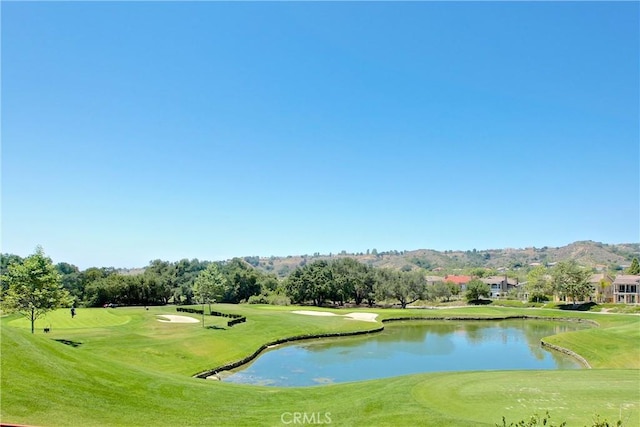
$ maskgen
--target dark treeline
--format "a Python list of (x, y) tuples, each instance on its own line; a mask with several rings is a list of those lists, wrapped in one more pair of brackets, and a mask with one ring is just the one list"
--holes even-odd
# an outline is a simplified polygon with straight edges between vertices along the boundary
[[(417, 300), (438, 297), (448, 297), (452, 293), (438, 286), (427, 286), (423, 270), (404, 271), (373, 267), (351, 258), (341, 258), (329, 261), (319, 260), (298, 267), (285, 279), (280, 280), (274, 275), (262, 272), (244, 259), (235, 258), (229, 261), (216, 263), (224, 281), (222, 297), (216, 302), (241, 303), (304, 304), (308, 303), (320, 306), (330, 304), (341, 306), (348, 303), (373, 305), (380, 300), (396, 300), (403, 308)], [(119, 271), (113, 268), (102, 268), (94, 267), (81, 271), (75, 266), (64, 262), (58, 263), (56, 267), (62, 278), (62, 284), (73, 296), (77, 305), (100, 306), (111, 303), (121, 305), (161, 305), (170, 303), (187, 305), (199, 303), (194, 296), (194, 282), (211, 262), (185, 259), (175, 262), (157, 260), (151, 261), (144, 271), (137, 274)], [(23, 261), (18, 255), (2, 254), (1, 274), (9, 263)]]
[[(64, 262), (54, 265), (61, 276), (63, 287), (68, 290), (73, 297), (76, 305), (91, 306), (101, 306), (106, 304), (129, 305), (161, 305), (169, 303), (182, 304), (192, 304), (198, 302), (194, 300), (193, 286), (195, 279), (212, 262), (206, 261), (184, 259), (176, 262), (154, 260), (140, 273), (120, 272), (114, 268), (94, 267), (81, 271), (77, 266)], [(275, 276), (261, 272), (243, 260), (237, 259), (217, 263), (224, 278), (224, 293), (221, 302), (238, 303), (246, 301), (252, 296), (276, 291), (278, 281)], [(8, 264), (15, 262), (20, 263), (24, 260), (19, 256), (11, 254), (2, 254), (0, 261), (0, 275), (5, 273)]]

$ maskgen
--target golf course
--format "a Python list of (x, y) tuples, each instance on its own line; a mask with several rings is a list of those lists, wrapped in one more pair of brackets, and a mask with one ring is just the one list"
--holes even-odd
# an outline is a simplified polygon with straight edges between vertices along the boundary
[[(640, 316), (632, 315), (486, 306), (437, 309), (320, 309), (337, 315), (301, 315), (295, 310), (321, 310), (314, 307), (214, 304), (211, 310), (245, 316), (247, 321), (228, 327), (229, 318), (180, 312), (173, 306), (101, 308), (78, 308), (73, 319), (68, 309), (55, 310), (37, 321), (34, 335), (28, 320), (15, 314), (1, 317), (1, 423), (37, 426), (213, 426), (274, 426), (287, 424), (475, 426), (501, 425), (503, 415), (509, 424), (548, 411), (554, 424), (566, 421), (568, 426), (592, 426), (596, 416), (614, 423), (620, 419), (624, 426), (640, 426)], [(524, 317), (587, 322), (591, 327), (543, 338), (546, 343), (574, 352), (586, 360), (590, 368), (567, 370), (510, 370), (439, 372), (310, 387), (273, 387), (235, 384), (195, 377), (200, 374), (247, 358), (266, 345), (293, 337), (354, 333), (379, 330), (390, 319), (426, 318), (433, 319), (494, 319)]]

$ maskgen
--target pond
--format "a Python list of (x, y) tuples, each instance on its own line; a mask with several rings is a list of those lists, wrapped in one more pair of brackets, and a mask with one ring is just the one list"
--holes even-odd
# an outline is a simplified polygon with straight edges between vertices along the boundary
[(221, 380), (228, 382), (275, 386), (306, 386), (365, 380), (425, 372), (481, 370), (566, 369), (578, 369), (582, 367), (579, 362), (569, 356), (541, 347), (540, 338), (589, 327), (581, 323), (525, 319), (496, 321), (407, 321), (387, 323), (383, 332), (370, 335), (312, 340), (279, 346), (265, 352), (252, 362), (232, 371), (220, 373)]

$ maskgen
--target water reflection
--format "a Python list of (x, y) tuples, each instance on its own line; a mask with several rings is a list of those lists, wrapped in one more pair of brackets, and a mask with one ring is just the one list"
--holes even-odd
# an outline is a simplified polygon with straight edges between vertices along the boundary
[(300, 386), (363, 380), (422, 372), (470, 370), (553, 369), (575, 369), (580, 367), (578, 362), (567, 356), (546, 350), (540, 346), (540, 339), (555, 334), (582, 329), (587, 326), (573, 323), (523, 319), (498, 321), (409, 321), (386, 324), (384, 332), (374, 335), (329, 339), (320, 339), (278, 347), (263, 354), (251, 364), (231, 373), (224, 380), (229, 382), (285, 386)]

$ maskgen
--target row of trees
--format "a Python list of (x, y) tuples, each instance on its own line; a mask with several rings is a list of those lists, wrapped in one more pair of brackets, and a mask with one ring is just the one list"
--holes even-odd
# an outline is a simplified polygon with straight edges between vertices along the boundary
[[(160, 260), (151, 261), (143, 271), (135, 272), (119, 272), (113, 268), (101, 268), (91, 267), (81, 272), (76, 266), (63, 262), (53, 265), (50, 259), (45, 256), (41, 248), (37, 248), (36, 253), (24, 259), (16, 255), (6, 254), (2, 255), (0, 267), (0, 276), (6, 275), (12, 267), (28, 265), (34, 255), (48, 260), (61, 285), (67, 292), (75, 305), (100, 306), (109, 303), (125, 305), (160, 305), (169, 303), (190, 304), (201, 301), (193, 294), (196, 280), (209, 266), (216, 265), (223, 277), (220, 290), (216, 295), (216, 300), (222, 302), (237, 303), (245, 301), (255, 294), (274, 292), (279, 283), (276, 276), (259, 271), (240, 258), (225, 262), (213, 263), (196, 259), (190, 260), (184, 259), (173, 263)], [(2, 280), (2, 290), (7, 291), (9, 284), (9, 280)]]
[(151, 262), (149, 267), (141, 274), (131, 275), (111, 274), (93, 281), (84, 288), (83, 301), (89, 306), (98, 306), (108, 303), (131, 305), (151, 305), (172, 303), (181, 304), (190, 304), (201, 301), (202, 294), (197, 292), (208, 282), (214, 282), (215, 290), (211, 296), (218, 302), (237, 303), (246, 301), (253, 295), (259, 294), (263, 289), (275, 290), (278, 282), (275, 276), (260, 272), (241, 259), (236, 258), (228, 262), (216, 263), (185, 260), (173, 263), (157, 260)]
[(581, 267), (574, 261), (565, 261), (557, 263), (551, 270), (541, 266), (535, 268), (528, 273), (527, 280), (526, 289), (529, 295), (529, 301), (538, 302), (549, 300), (550, 296), (554, 295), (571, 300), (575, 304), (579, 301), (583, 301), (589, 297), (593, 291), (592, 285), (590, 281), (592, 273), (590, 270)]
[[(58, 307), (83, 303), (90, 306), (98, 306), (108, 303), (131, 305), (151, 305), (168, 303), (189, 304), (196, 302), (220, 302), (235, 303), (248, 302), (260, 295), (284, 294), (294, 303), (312, 303), (321, 307), (328, 301), (341, 306), (347, 302), (372, 305), (381, 300), (396, 300), (402, 308), (419, 300), (448, 300), (459, 295), (460, 288), (452, 283), (438, 283), (428, 287), (424, 272), (417, 270), (406, 271), (372, 267), (350, 258), (342, 258), (332, 261), (319, 260), (297, 268), (282, 283), (273, 275), (262, 273), (244, 260), (236, 258), (228, 262), (217, 263), (183, 260), (176, 263), (170, 263), (158, 260), (152, 261), (144, 273), (132, 275), (118, 274), (115, 270), (92, 268), (81, 272), (74, 266), (64, 263), (54, 266), (39, 246), (35, 253), (24, 259), (14, 256), (3, 256), (1, 268), (2, 289), (1, 300), (3, 310), (20, 312), (30, 319), (33, 327), (35, 320), (47, 311)], [(531, 270), (526, 287), (530, 300), (541, 301), (554, 294), (574, 301), (584, 300), (592, 293), (591, 272), (572, 261), (560, 262), (549, 272), (543, 267)], [(489, 295), (489, 286), (475, 278), (467, 286), (465, 297), (469, 302)], [(638, 268), (636, 259), (633, 268)]]
[[(294, 304), (310, 302), (319, 307), (329, 301), (339, 306), (349, 301), (359, 305), (365, 302), (371, 307), (377, 301), (395, 300), (403, 308), (419, 300), (442, 300), (447, 301), (452, 297), (457, 297), (460, 293), (460, 286), (450, 282), (440, 282), (428, 287), (423, 271), (417, 270), (404, 271), (385, 268), (375, 268), (350, 258), (344, 258), (333, 261), (320, 260), (297, 268), (284, 280), (284, 291)], [(489, 295), (489, 287), (477, 279), (470, 283), (465, 297), (472, 302)]]
[[(450, 282), (439, 282), (427, 287), (426, 278), (423, 272), (418, 270), (406, 271), (371, 267), (348, 258), (345, 258), (330, 262), (320, 260), (295, 269), (284, 282), (284, 290), (294, 303), (310, 302), (319, 306), (329, 301), (339, 305), (352, 301), (359, 306), (364, 300), (370, 305), (381, 300), (396, 300), (402, 308), (418, 300), (443, 301), (460, 297), (460, 286)], [(588, 298), (594, 290), (590, 281), (592, 272), (580, 266), (574, 261), (564, 261), (559, 263), (550, 270), (541, 266), (534, 269), (529, 273), (527, 285), (517, 291), (522, 296), (526, 291), (530, 301), (540, 302), (548, 300), (554, 295), (571, 301), (575, 304)], [(476, 278), (467, 283), (464, 298), (468, 301), (476, 301), (490, 296), (490, 286)]]

